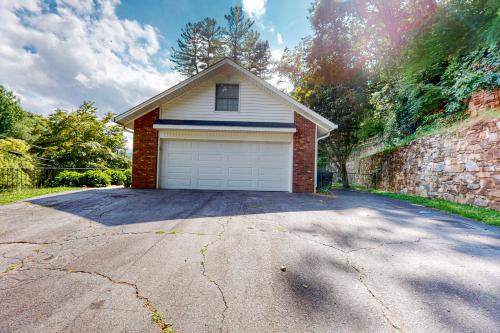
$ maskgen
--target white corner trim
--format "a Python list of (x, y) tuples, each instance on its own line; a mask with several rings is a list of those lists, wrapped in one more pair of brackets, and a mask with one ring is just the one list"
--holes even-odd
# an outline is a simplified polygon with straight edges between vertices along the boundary
[(204, 126), (182, 125), (158, 124), (154, 124), (152, 128), (159, 129), (174, 129), (183, 130), (206, 131), (226, 131), (249, 132), (270, 132), (291, 133), (295, 133), (297, 129), (293, 128), (283, 128), (261, 127), (255, 127), (233, 126)]

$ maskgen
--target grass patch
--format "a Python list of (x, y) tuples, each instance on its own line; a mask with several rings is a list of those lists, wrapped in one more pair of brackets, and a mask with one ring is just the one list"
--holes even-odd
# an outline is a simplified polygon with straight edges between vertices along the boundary
[(16, 264), (12, 264), (10, 265), (5, 269), (4, 273), (6, 273), (15, 269), (16, 269), (17, 265)]
[(500, 211), (472, 206), (472, 205), (463, 204), (447, 201), (442, 199), (428, 198), (413, 195), (409, 195), (372, 189), (369, 192), (395, 199), (407, 201), (427, 207), (437, 209), (446, 212), (451, 213), (475, 220), (489, 225), (500, 226)]
[(152, 321), (156, 324), (161, 328), (163, 333), (175, 333), (170, 323), (165, 323), (164, 319), (160, 311), (159, 310), (155, 310), (152, 315)]
[(12, 191), (4, 192), (0, 192), (0, 205), (4, 205), (17, 202), (18, 201), (26, 199), (43, 195), (56, 193), (68, 191), (72, 190), (73, 191), (79, 189), (74, 187), (53, 187), (49, 188), (29, 189), (24, 189)]

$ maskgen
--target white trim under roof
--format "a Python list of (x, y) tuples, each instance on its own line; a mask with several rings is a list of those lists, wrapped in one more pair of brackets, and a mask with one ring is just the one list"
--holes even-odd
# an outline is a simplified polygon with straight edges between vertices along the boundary
[(134, 107), (123, 113), (114, 117), (114, 121), (124, 126), (144, 114), (159, 106), (165, 98), (177, 91), (205, 77), (210, 73), (227, 64), (231, 66), (240, 72), (265, 88), (272, 93), (282, 98), (291, 105), (295, 107), (297, 112), (323, 129), (324, 131), (329, 132), (337, 128), (337, 125), (295, 100), (291, 97), (257, 76), (245, 69), (228, 58), (224, 59), (193, 76), (187, 79), (159, 94)]
[(249, 132), (270, 132), (291, 133), (295, 133), (297, 129), (293, 128), (282, 128), (260, 127), (234, 126), (208, 126), (186, 125), (182, 125), (160, 124), (154, 124), (152, 128), (159, 129), (169, 129), (188, 130), (211, 131), (226, 131)]

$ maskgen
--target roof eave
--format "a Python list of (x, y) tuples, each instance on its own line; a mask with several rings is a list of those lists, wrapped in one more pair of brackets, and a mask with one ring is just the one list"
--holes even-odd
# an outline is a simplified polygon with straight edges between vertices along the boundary
[(271, 92), (282, 98), (297, 109), (299, 113), (325, 130), (329, 132), (337, 128), (338, 126), (297, 101), (287, 94), (286, 94), (259, 77), (237, 64), (229, 58), (225, 58), (209, 67), (205, 70), (177, 84), (161, 93), (156, 95), (119, 115), (116, 116), (112, 119), (117, 123), (125, 126), (132, 120), (137, 118), (141, 115), (153, 110), (161, 105), (161, 100), (176, 91), (204, 77), (210, 73), (226, 64), (230, 65), (266, 88)]

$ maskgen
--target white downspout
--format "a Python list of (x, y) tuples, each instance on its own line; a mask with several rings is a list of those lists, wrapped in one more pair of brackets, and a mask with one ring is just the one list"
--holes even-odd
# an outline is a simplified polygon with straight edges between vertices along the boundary
[[(318, 154), (318, 149), (319, 141), (326, 138), (330, 135), (330, 132), (329, 132), (324, 135), (316, 138), (315, 151), (315, 160), (314, 179), (314, 190), (316, 194), (317, 182), (317, 172)], [(317, 131), (317, 125), (316, 127), (316, 133)]]

